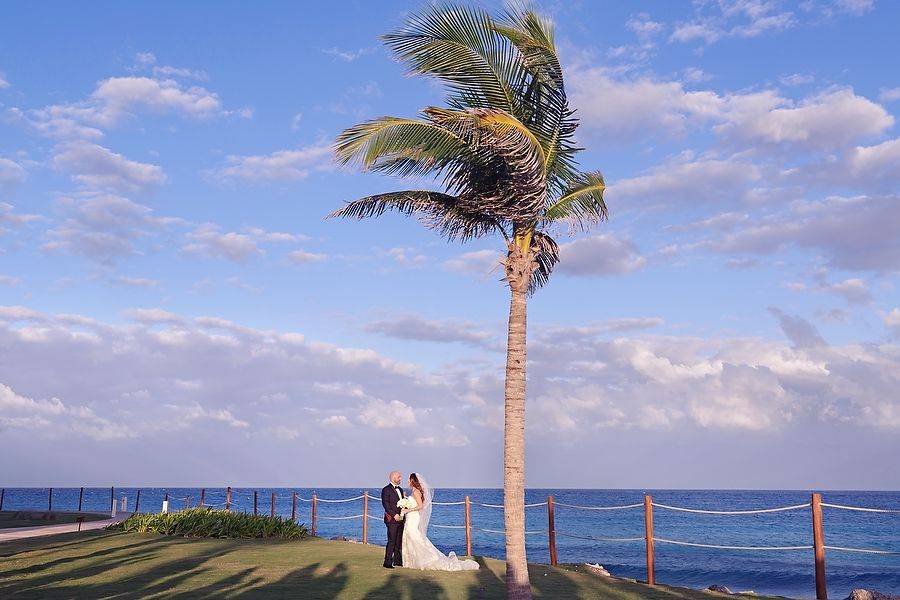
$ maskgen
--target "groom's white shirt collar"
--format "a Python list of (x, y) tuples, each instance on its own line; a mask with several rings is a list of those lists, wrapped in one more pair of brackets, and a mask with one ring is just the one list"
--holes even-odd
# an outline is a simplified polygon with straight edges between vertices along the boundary
[(389, 485), (394, 488), (397, 493), (399, 498), (403, 498), (404, 496), (402, 489), (399, 485), (396, 485), (389, 481)]

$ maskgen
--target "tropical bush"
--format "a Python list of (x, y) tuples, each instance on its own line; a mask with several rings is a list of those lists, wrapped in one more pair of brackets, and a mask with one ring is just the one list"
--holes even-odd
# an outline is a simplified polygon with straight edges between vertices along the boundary
[(307, 527), (286, 518), (256, 515), (204, 508), (195, 508), (178, 512), (153, 514), (134, 514), (121, 523), (109, 527), (127, 532), (152, 533), (174, 536), (247, 539), (263, 538), (302, 539), (309, 535)]

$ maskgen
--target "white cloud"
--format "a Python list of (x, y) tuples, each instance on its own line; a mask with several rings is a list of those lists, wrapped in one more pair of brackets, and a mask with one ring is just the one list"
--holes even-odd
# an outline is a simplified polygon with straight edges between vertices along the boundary
[(869, 137), (882, 133), (894, 124), (894, 119), (883, 107), (854, 93), (852, 89), (846, 88), (823, 92), (796, 103), (769, 94), (768, 103), (746, 102), (746, 98), (735, 98), (726, 114), (728, 120), (715, 128), (720, 133), (738, 139), (776, 144), (797, 144), (818, 149), (826, 149), (843, 146), (858, 139)]
[(82, 186), (98, 190), (108, 189), (123, 192), (139, 192), (161, 185), (167, 180), (160, 166), (130, 160), (99, 145), (83, 141), (74, 141), (59, 145), (53, 158), (53, 162), (56, 167), (73, 173), (72, 178)]
[(138, 252), (136, 244), (140, 239), (159, 233), (180, 220), (155, 216), (152, 209), (115, 194), (97, 193), (86, 193), (59, 198), (57, 203), (65, 218), (46, 233), (49, 240), (41, 247), (45, 250), (63, 251), (93, 259), (109, 265), (119, 258)]
[(663, 203), (667, 208), (676, 210), (681, 203), (715, 202), (723, 204), (731, 203), (746, 196), (752, 185), (762, 178), (761, 170), (755, 164), (731, 159), (705, 158), (694, 160), (687, 157), (652, 168), (648, 173), (616, 181), (611, 184), (607, 193), (610, 202), (621, 202), (628, 207), (636, 202), (644, 204), (655, 202)]
[(78, 103), (58, 104), (24, 112), (19, 109), (12, 109), (11, 114), (25, 121), (43, 135), (60, 138), (98, 138), (104, 135), (104, 130), (117, 126), (130, 117), (145, 113), (166, 115), (171, 114), (194, 119), (204, 119), (226, 114), (217, 95), (201, 87), (196, 86), (186, 87), (174, 80), (131, 76), (109, 78), (100, 82), (87, 100)]
[(751, 149), (757, 144), (798, 146), (813, 149), (832, 149), (883, 133), (893, 125), (895, 120), (882, 106), (854, 92), (851, 88), (830, 88), (799, 100), (784, 97), (775, 90), (769, 90), (721, 94), (710, 90), (686, 90), (681, 81), (668, 81), (646, 76), (624, 76), (611, 69), (575, 62), (569, 72), (572, 105), (577, 108), (584, 130), (609, 142), (623, 143), (640, 138), (680, 135), (692, 128), (711, 125), (716, 134), (734, 143), (748, 145)]
[(416, 418), (412, 407), (398, 400), (385, 401), (372, 398), (362, 409), (359, 415), (359, 421), (366, 425), (378, 429), (410, 427), (416, 423)]
[(440, 433), (429, 435), (420, 436), (414, 439), (414, 445), (432, 447), (463, 447), (471, 445), (469, 437), (453, 424), (447, 424)]
[(263, 254), (254, 237), (248, 234), (235, 232), (221, 232), (220, 226), (212, 223), (205, 223), (198, 226), (186, 235), (188, 242), (182, 246), (181, 250), (186, 253), (218, 258), (222, 258), (236, 262), (244, 262), (251, 258), (259, 256)]
[(815, 79), (814, 75), (795, 73), (794, 74), (786, 75), (779, 78), (779, 81), (783, 84), (789, 86), (794, 86), (805, 85), (813, 82)]
[(335, 47), (329, 49), (323, 50), (324, 53), (340, 59), (346, 62), (353, 62), (363, 56), (374, 53), (376, 49), (373, 47), (366, 47), (355, 50), (342, 49)]
[(694, 83), (707, 81), (712, 79), (712, 75), (705, 72), (702, 69), (694, 67), (684, 68), (683, 75), (685, 81)]
[(484, 277), (496, 272), (500, 269), (500, 262), (504, 257), (500, 252), (485, 249), (476, 251), (467, 252), (443, 262), (442, 265), (446, 270), (474, 275)]
[(879, 99), (883, 102), (892, 102), (900, 100), (900, 86), (892, 88), (882, 88), (879, 94)]
[(714, 237), (701, 243), (700, 247), (733, 254), (770, 254), (793, 247), (805, 248), (823, 253), (830, 266), (846, 270), (893, 271), (900, 269), (900, 238), (895, 234), (900, 228), (900, 199), (893, 196), (862, 196), (853, 198), (831, 197), (823, 201), (793, 203), (787, 211), (771, 214), (733, 232)]
[(350, 423), (349, 419), (344, 415), (332, 415), (319, 420), (321, 424), (327, 427), (338, 428), (342, 428), (349, 427)]
[(288, 253), (287, 257), (290, 262), (296, 265), (310, 264), (322, 262), (328, 259), (328, 255), (323, 253), (313, 253), (302, 250), (296, 250)]
[(0, 383), (0, 430), (14, 430), (21, 429), (39, 434), (43, 433), (55, 437), (72, 435), (83, 436), (99, 441), (114, 440), (133, 436), (128, 428), (98, 416), (88, 406), (67, 406), (58, 397), (47, 400), (36, 400), (16, 393), (10, 386)]
[(647, 261), (639, 252), (636, 246), (630, 240), (618, 238), (610, 234), (599, 234), (560, 245), (560, 262), (557, 268), (558, 272), (573, 276), (582, 276), (587, 277), (623, 274), (643, 268)]
[(10, 85), (6, 79), (4, 73), (0, 71), (0, 90), (5, 89), (10, 87)]
[(15, 212), (15, 206), (5, 202), (0, 202), (0, 235), (4, 232), (5, 226), (17, 227), (43, 219), (40, 215)]
[(21, 183), (26, 179), (26, 172), (24, 168), (16, 162), (12, 160), (4, 158), (0, 158), (0, 188)]
[(139, 278), (123, 276), (118, 276), (113, 279), (113, 282), (125, 286), (141, 288), (153, 288), (159, 286), (161, 282), (159, 280), (147, 278)]
[(232, 182), (241, 181), (256, 183), (277, 181), (284, 182), (303, 180), (314, 170), (330, 169), (331, 148), (327, 145), (312, 145), (295, 150), (282, 150), (267, 155), (245, 156), (229, 155), (224, 166), (207, 172), (207, 176), (212, 180)]
[(488, 340), (492, 337), (490, 333), (482, 330), (473, 323), (449, 319), (437, 320), (429, 320), (416, 315), (408, 314), (380, 320), (369, 323), (364, 326), (365, 331), (376, 333), (397, 339), (437, 342), (444, 343), (459, 342), (475, 346), (485, 346)]
[(900, 338), (900, 307), (895, 307), (884, 316), (884, 322), (887, 328), (891, 330)]

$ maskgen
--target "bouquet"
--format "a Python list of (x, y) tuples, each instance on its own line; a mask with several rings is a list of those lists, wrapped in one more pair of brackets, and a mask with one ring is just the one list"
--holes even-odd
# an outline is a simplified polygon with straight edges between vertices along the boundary
[(414, 509), (416, 506), (416, 502), (414, 498), (410, 497), (406, 497), (398, 500), (397, 507), (401, 509), (401, 519), (403, 516), (402, 510), (407, 509)]

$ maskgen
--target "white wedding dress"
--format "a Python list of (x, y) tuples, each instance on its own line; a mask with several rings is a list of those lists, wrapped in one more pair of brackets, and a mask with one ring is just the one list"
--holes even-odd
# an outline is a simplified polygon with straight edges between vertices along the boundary
[(403, 567), (416, 569), (450, 571), (479, 570), (479, 565), (476, 561), (467, 559), (461, 560), (452, 551), (446, 556), (433, 545), (427, 536), (428, 523), (430, 519), (433, 492), (421, 475), (417, 474), (418, 479), (424, 490), (424, 503), (420, 510), (409, 512), (404, 517), (405, 522), (402, 541), (402, 555)]

